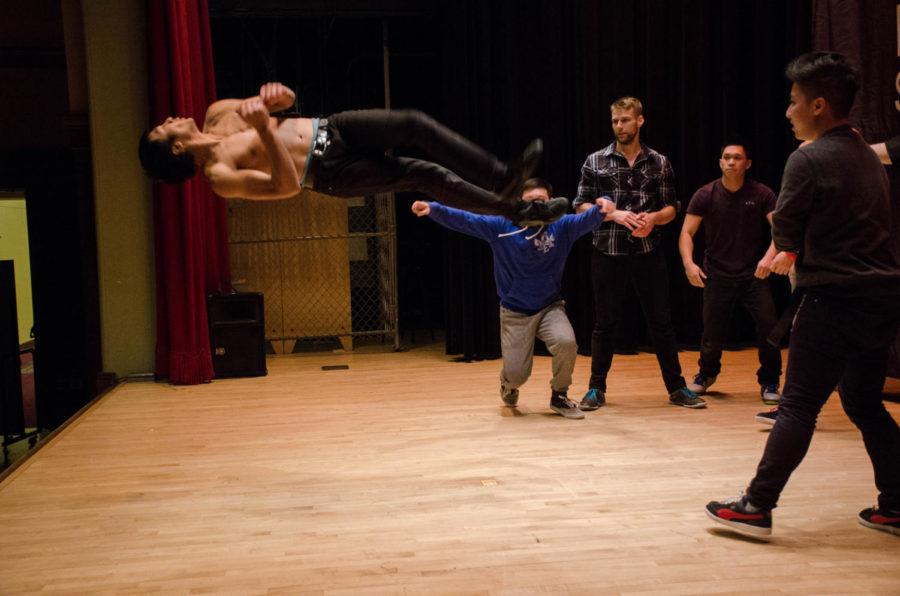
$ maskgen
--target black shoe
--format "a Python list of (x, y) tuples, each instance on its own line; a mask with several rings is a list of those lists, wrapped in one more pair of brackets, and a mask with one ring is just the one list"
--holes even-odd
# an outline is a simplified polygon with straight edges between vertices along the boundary
[(577, 404), (568, 398), (567, 393), (554, 391), (551, 396), (550, 407), (553, 411), (564, 417), (572, 419), (584, 419), (584, 414), (579, 408)]
[(692, 383), (687, 384), (688, 389), (698, 395), (706, 393), (710, 386), (714, 384), (717, 378), (716, 376), (705, 376), (698, 373), (694, 378)]
[(769, 385), (761, 385), (760, 390), (761, 400), (768, 405), (776, 405), (780, 403), (782, 396), (779, 392), (777, 384), (773, 384)]
[(509, 219), (516, 225), (523, 227), (539, 226), (551, 223), (559, 219), (568, 212), (569, 202), (566, 198), (558, 197), (545, 201), (527, 201), (521, 200), (517, 210), (516, 215)]
[(778, 409), (777, 407), (767, 412), (760, 412), (755, 415), (755, 420), (761, 423), (770, 425), (774, 427), (777, 417), (778, 413)]
[(741, 495), (737, 498), (721, 502), (713, 501), (706, 504), (706, 512), (709, 517), (718, 523), (722, 524), (741, 534), (757, 538), (765, 538), (771, 535), (772, 529), (772, 517), (770, 511), (765, 511), (751, 505), (745, 496)]
[(529, 179), (539, 163), (541, 159), (543, 151), (543, 144), (541, 139), (533, 139), (526, 148), (520, 157), (510, 162), (507, 167), (508, 171), (506, 181), (499, 194), (507, 201), (514, 201), (521, 198), (522, 190), (525, 181)]
[(876, 507), (865, 509), (859, 513), (858, 520), (861, 525), (900, 536), (900, 511), (881, 510)]
[(579, 409), (583, 411), (592, 411), (596, 410), (605, 404), (605, 393), (595, 388), (589, 388), (579, 405)]
[(684, 387), (673, 392), (669, 396), (669, 400), (671, 404), (694, 409), (705, 408), (707, 402), (686, 387)]

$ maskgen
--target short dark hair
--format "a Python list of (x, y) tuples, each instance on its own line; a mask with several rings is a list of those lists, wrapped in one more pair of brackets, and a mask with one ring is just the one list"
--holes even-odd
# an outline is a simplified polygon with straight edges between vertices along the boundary
[(832, 52), (810, 52), (797, 57), (788, 64), (785, 71), (786, 77), (799, 86), (809, 98), (823, 97), (828, 103), (837, 117), (845, 117), (849, 114), (859, 87), (859, 76), (858, 71), (843, 54)]
[(525, 181), (523, 185), (522, 192), (523, 194), (528, 191), (537, 188), (541, 188), (546, 189), (549, 196), (552, 197), (553, 195), (553, 188), (551, 184), (547, 180), (540, 178), (531, 178)]
[(731, 146), (739, 146), (743, 148), (744, 154), (746, 159), (751, 159), (751, 151), (749, 146), (745, 140), (739, 135), (732, 135), (724, 137), (724, 138), (720, 148), (719, 157), (723, 154), (726, 147)]
[(172, 150), (174, 138), (162, 139), (153, 142), (149, 138), (149, 130), (142, 135), (139, 144), (139, 158), (143, 167), (151, 177), (158, 179), (170, 184), (178, 184), (196, 175), (196, 167), (192, 155), (187, 152), (175, 155)]

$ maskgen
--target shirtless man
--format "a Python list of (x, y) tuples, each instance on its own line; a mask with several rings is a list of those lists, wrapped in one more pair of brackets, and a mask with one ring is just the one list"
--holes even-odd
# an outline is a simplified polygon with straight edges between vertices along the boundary
[[(521, 186), (535, 168), (543, 150), (540, 140), (533, 141), (519, 160), (507, 164), (420, 111), (408, 110), (363, 110), (338, 113), (326, 118), (275, 118), (270, 115), (294, 105), (295, 93), (280, 83), (264, 83), (257, 97), (216, 101), (208, 108), (202, 131), (191, 118), (169, 118), (143, 135), (139, 149), (141, 163), (151, 176), (175, 185), (191, 177), (200, 169), (208, 179), (214, 192), (222, 197), (267, 200), (294, 197), (304, 188), (340, 197), (362, 196), (382, 192), (421, 192), (448, 205), (477, 213), (500, 215), (522, 225), (547, 223), (564, 215), (569, 202), (560, 198), (547, 202), (527, 202), (520, 199)], [(435, 160), (431, 161), (387, 155), (387, 150), (401, 146), (413, 148)]]

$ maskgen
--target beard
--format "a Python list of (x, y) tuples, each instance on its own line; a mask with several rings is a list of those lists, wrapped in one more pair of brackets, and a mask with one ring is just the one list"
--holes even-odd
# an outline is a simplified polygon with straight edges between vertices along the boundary
[(624, 145), (629, 145), (633, 143), (636, 137), (636, 133), (622, 133), (621, 135), (617, 135), (617, 140), (619, 144)]

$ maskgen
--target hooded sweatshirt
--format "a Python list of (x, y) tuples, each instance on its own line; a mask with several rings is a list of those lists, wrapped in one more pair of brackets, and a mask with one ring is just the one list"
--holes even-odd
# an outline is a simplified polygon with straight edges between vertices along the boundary
[(596, 207), (576, 215), (566, 215), (547, 226), (535, 226), (522, 230), (503, 217), (480, 215), (430, 202), (430, 218), (444, 227), (487, 241), (492, 248), (495, 280), (501, 305), (510, 310), (528, 315), (535, 314), (561, 298), (561, 282), (567, 257), (574, 242), (583, 235), (595, 229), (605, 219), (605, 214)]

